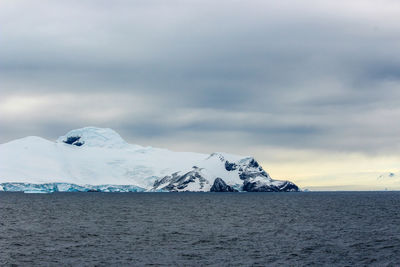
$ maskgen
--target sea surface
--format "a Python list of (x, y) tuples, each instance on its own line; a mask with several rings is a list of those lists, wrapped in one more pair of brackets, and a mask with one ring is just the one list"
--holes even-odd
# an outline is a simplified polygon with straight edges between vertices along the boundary
[(310, 266), (400, 266), (400, 192), (311, 192), (307, 193), (64, 193), (44, 194), (0, 193), (0, 265), (52, 266), (69, 265), (131, 266), (154, 265), (187, 266)]

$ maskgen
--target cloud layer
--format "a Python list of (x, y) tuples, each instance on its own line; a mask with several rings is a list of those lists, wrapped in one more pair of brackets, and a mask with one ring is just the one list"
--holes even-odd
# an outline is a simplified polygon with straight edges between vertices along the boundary
[(251, 154), (254, 148), (269, 149), (313, 150), (327, 153), (396, 154), (400, 146), (400, 126), (397, 122), (400, 115), (400, 55), (398, 51), (400, 44), (400, 3), (396, 1), (279, 1), (167, 1), (44, 1), (5, 0), (0, 5), (0, 82), (0, 143), (28, 135), (39, 135), (53, 139), (71, 129), (89, 125), (95, 125), (116, 128), (129, 142), (191, 150), (223, 150), (235, 153)]

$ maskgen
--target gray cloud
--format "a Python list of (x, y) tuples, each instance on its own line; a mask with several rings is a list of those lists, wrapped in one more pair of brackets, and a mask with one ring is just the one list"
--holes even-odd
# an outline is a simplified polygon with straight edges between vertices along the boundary
[[(206, 1), (115, 1), (42, 1), (38, 3), (23, 0), (4, 1), (0, 10), (1, 38), (0, 55), (1, 107), (0, 128), (0, 143), (17, 137), (36, 134), (52, 139), (72, 128), (94, 125), (116, 128), (130, 141), (178, 146), (179, 142), (192, 144), (196, 149), (199, 143), (215, 145), (215, 151), (234, 146), (241, 151), (253, 146), (371, 153), (395, 153), (400, 143), (396, 121), (399, 117), (400, 56), (397, 51), (400, 44), (399, 2), (389, 0), (379, 4), (372, 1), (350, 1), (334, 3), (330, 1), (297, 1), (276, 3), (272, 1), (221, 1), (217, 3)], [(235, 136), (226, 139), (222, 147), (220, 138), (225, 135)], [(15, 105), (27, 105), (19, 110)], [(37, 103), (32, 100), (46, 97)]]

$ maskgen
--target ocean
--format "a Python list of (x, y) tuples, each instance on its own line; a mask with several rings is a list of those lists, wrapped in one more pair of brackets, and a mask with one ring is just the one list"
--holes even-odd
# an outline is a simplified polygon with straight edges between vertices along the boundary
[(326, 266), (400, 266), (400, 192), (325, 192), (291, 193), (72, 193), (30, 194), (2, 192), (0, 196), (0, 265), (53, 266), (67, 265), (108, 266), (130, 265), (134, 266), (153, 265), (164, 266), (307, 266), (311, 265)]

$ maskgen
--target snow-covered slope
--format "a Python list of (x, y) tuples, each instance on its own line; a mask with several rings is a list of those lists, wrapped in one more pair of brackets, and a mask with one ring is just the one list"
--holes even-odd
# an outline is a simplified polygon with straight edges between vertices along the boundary
[(186, 152), (173, 152), (168, 150), (129, 144), (122, 139), (119, 134), (110, 129), (88, 127), (80, 129), (73, 130), (60, 137), (54, 142), (38, 137), (28, 137), (16, 140), (0, 145), (0, 191), (44, 191), (48, 192), (61, 191), (208, 191), (227, 191), (230, 187), (232, 191), (298, 191), (298, 187), (291, 182), (273, 180), (252, 157), (243, 157), (221, 153), (214, 153), (210, 155)]

